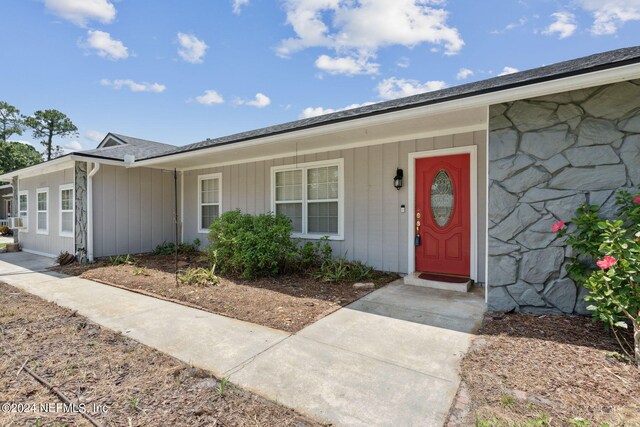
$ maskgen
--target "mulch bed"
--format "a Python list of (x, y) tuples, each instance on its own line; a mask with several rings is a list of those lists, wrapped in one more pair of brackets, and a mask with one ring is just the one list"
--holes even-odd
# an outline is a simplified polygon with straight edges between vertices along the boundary
[[(595, 427), (605, 423), (611, 426), (640, 426), (640, 369), (633, 364), (619, 360), (617, 342), (601, 325), (593, 323), (590, 318), (543, 315), (488, 313), (470, 351), (463, 360), (463, 383), (448, 426), (591, 426)], [(576, 418), (586, 420), (579, 423)]]
[[(186, 285), (176, 285), (175, 270), (175, 260), (173, 256), (142, 254), (135, 255), (136, 265), (123, 265), (113, 266), (103, 259), (91, 265), (83, 265), (75, 264), (54, 268), (54, 270), (73, 275), (142, 292), (194, 306), (210, 312), (289, 332), (295, 332), (346, 305), (370, 293), (373, 289), (355, 289), (352, 282), (335, 284), (321, 282), (303, 274), (291, 274), (278, 277), (253, 280), (247, 280), (231, 277), (221, 277), (221, 282), (218, 286), (198, 287)], [(396, 279), (396, 274), (377, 272), (372, 281), (377, 289)], [(181, 256), (179, 261), (181, 269), (204, 265), (199, 256)], [(139, 272), (144, 267), (144, 274), (133, 275)]]
[[(26, 367), (49, 382), (76, 404), (85, 404), (89, 414), (103, 426), (285, 426), (308, 427), (321, 425), (290, 410), (228, 384), (221, 395), (219, 380), (202, 370), (193, 368), (173, 358), (96, 324), (73, 312), (0, 282), (0, 405), (3, 409), (0, 416), (2, 426), (63, 425), (86, 426), (92, 425), (77, 413), (53, 412), (54, 405), (62, 403), (56, 396), (24, 371), (18, 372), (26, 360)], [(7, 410), (6, 402), (27, 405), (28, 413)], [(106, 406), (107, 413), (93, 412), (93, 404)], [(51, 404), (49, 412), (41, 409), (40, 404)], [(35, 405), (35, 412), (31, 412), (31, 404)]]

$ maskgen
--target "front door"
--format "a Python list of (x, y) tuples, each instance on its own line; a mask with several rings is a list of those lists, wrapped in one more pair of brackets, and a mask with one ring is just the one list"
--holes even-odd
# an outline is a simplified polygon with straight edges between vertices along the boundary
[(470, 217), (471, 208), (470, 189), (470, 154), (460, 154), (416, 159), (415, 227), (416, 231), (415, 263), (416, 271), (445, 274), (459, 275), (469, 277), (470, 273), (470, 246), (471, 240)]

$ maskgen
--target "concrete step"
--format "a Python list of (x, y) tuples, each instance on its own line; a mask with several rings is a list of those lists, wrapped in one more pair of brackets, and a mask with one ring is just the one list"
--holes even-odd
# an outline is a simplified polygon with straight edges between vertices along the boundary
[(404, 284), (409, 285), (418, 286), (436, 289), (463, 292), (469, 292), (472, 285), (472, 280), (469, 279), (465, 280), (460, 280), (460, 278), (454, 278), (457, 280), (446, 280), (426, 279), (420, 278), (421, 272), (415, 272), (404, 277)]

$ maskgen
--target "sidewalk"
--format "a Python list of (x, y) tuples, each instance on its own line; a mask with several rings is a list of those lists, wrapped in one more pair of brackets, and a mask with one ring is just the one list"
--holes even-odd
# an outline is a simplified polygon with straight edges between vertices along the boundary
[(219, 377), (228, 377), (236, 384), (321, 421), (343, 426), (442, 426), (459, 385), (459, 363), (482, 319), (484, 304), (480, 295), (429, 290), (395, 283), (383, 288), (313, 324), (294, 335), (253, 324), (213, 314), (83, 279), (46, 271), (53, 260), (23, 253), (0, 255), (0, 280), (65, 307), (76, 310), (93, 321), (196, 366), (209, 370)]

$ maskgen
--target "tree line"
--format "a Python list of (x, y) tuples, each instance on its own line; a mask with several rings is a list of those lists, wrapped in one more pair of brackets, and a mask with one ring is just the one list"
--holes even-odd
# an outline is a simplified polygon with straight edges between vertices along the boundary
[[(39, 110), (30, 116), (22, 115), (19, 109), (3, 101), (0, 101), (0, 174), (37, 164), (44, 160), (48, 161), (63, 154), (62, 146), (54, 145), (53, 138), (60, 137), (77, 136), (78, 129), (64, 113), (54, 109)], [(13, 136), (21, 136), (26, 129), (31, 130), (33, 138), (40, 139), (45, 149), (43, 153), (38, 152), (33, 146), (19, 142), (11, 140)]]

